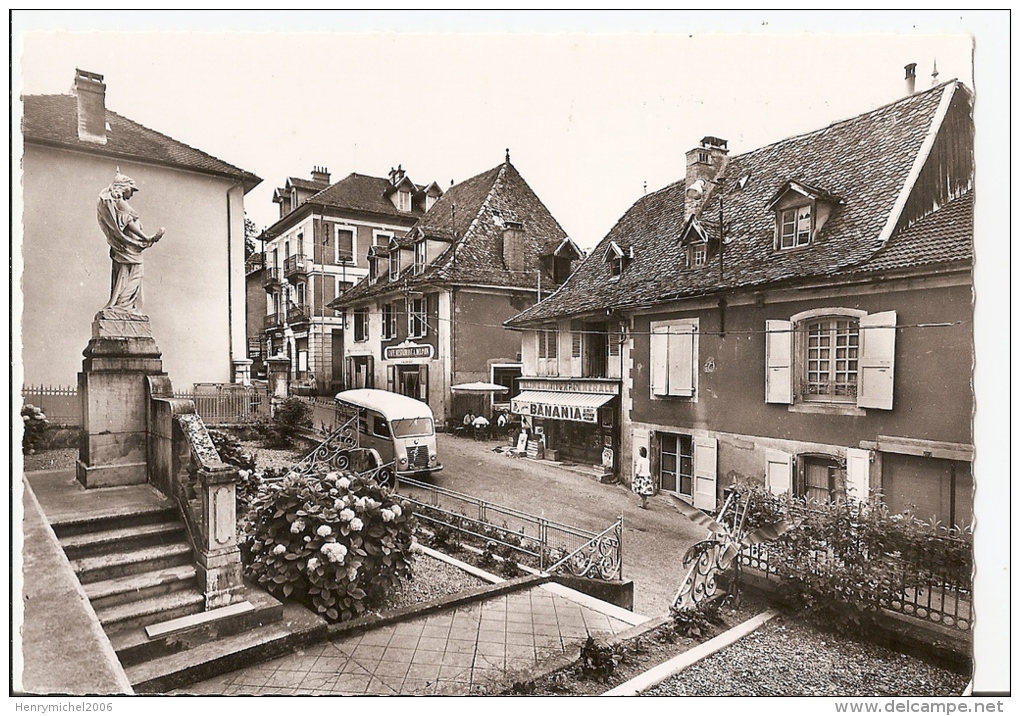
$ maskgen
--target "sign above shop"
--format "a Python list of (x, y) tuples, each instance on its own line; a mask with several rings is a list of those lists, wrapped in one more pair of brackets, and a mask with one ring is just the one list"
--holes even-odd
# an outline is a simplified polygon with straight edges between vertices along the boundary
[(563, 379), (547, 379), (523, 378), (519, 380), (520, 390), (535, 390), (580, 393), (590, 393), (614, 395), (619, 394), (619, 383), (615, 381), (583, 381)]
[(405, 342), (398, 345), (385, 348), (384, 353), (385, 360), (393, 360), (415, 358), (419, 358), (431, 359), (433, 355), (433, 346), (429, 344), (418, 344)]
[(512, 413), (532, 417), (538, 417), (597, 424), (597, 409), (590, 407), (584, 407), (561, 405), (553, 405), (513, 399), (512, 404)]

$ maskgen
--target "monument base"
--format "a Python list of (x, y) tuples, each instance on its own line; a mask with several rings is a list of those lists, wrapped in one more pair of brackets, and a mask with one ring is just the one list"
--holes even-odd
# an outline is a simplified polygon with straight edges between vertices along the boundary
[(77, 478), (86, 488), (141, 484), (148, 482), (147, 457), (147, 417), (148, 409), (147, 376), (163, 375), (161, 354), (152, 336), (148, 320), (128, 320), (105, 318), (101, 313), (92, 324), (93, 336), (84, 352), (83, 370), (78, 375), (78, 388), (82, 409), (82, 436), (76, 468)]

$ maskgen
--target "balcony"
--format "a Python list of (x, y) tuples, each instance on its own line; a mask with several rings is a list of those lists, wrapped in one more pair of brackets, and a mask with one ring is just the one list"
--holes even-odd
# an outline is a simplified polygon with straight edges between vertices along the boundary
[(293, 305), (288, 308), (287, 315), (287, 322), (292, 325), (304, 323), (308, 323), (310, 319), (311, 307), (307, 305)]
[(301, 254), (297, 254), (286, 258), (284, 265), (284, 277), (288, 280), (293, 281), (299, 277), (306, 277), (311, 267), (311, 260), (307, 257)]
[(268, 330), (269, 329), (276, 328), (282, 324), (282, 320), (281, 314), (275, 313), (265, 315), (264, 320), (264, 328)]
[(271, 267), (265, 269), (264, 273), (263, 282), (264, 287), (267, 292), (274, 293), (279, 291), (281, 287), (281, 273), (279, 268)]

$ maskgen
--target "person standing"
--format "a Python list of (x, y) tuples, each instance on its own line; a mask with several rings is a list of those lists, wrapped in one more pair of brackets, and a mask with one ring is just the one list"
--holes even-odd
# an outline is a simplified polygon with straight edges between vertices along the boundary
[(632, 482), (632, 491), (639, 496), (641, 501), (640, 506), (643, 509), (647, 509), (647, 498), (654, 493), (651, 477), (650, 466), (650, 462), (647, 455), (647, 448), (643, 447), (639, 447), (639, 455), (635, 461), (635, 473)]

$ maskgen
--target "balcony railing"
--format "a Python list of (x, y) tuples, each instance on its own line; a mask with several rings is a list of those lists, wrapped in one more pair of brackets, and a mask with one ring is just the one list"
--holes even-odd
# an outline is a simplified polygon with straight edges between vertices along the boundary
[(264, 286), (266, 290), (271, 292), (279, 290), (281, 281), (281, 272), (279, 268), (274, 267), (270, 267), (265, 269), (263, 280)]
[(293, 305), (288, 308), (287, 315), (287, 319), (288, 323), (293, 324), (308, 322), (311, 312), (311, 307), (307, 305)]
[(291, 279), (298, 276), (303, 276), (307, 275), (311, 267), (311, 260), (302, 254), (297, 254), (287, 258), (284, 263), (284, 278)]
[(274, 328), (281, 325), (282, 321), (281, 318), (281, 314), (276, 313), (272, 313), (265, 316), (264, 323), (264, 328), (269, 329)]

